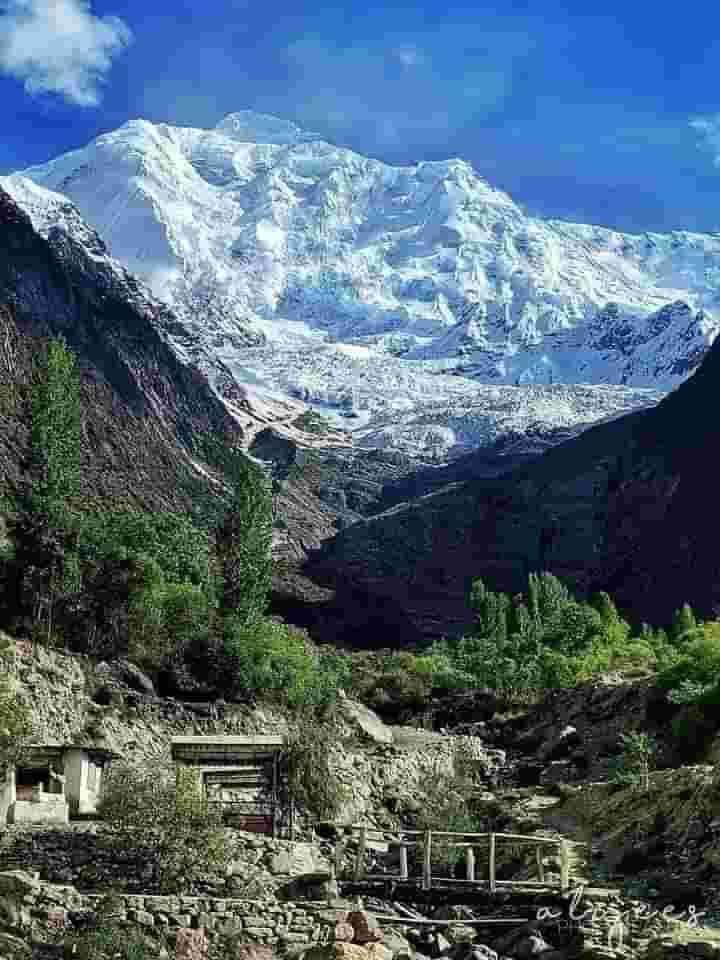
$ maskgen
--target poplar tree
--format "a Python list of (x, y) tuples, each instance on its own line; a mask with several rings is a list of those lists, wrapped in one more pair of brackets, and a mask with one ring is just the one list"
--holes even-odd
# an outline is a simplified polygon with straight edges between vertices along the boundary
[(29, 399), (30, 429), (29, 447), (25, 461), (26, 475), (25, 488), (19, 496), (19, 511), (8, 523), (14, 546), (14, 554), (6, 572), (6, 583), (18, 614), (30, 610), (35, 623), (46, 619), (48, 640), (52, 632), (54, 606), (59, 597), (76, 591), (79, 587), (78, 534), (74, 508), (80, 489), (81, 416), (80, 397), (80, 379), (74, 356), (62, 340), (51, 340), (35, 359)]
[(271, 484), (263, 469), (237, 451), (230, 451), (225, 458), (225, 473), (233, 488), (232, 499), (216, 530), (216, 547), (220, 576), (220, 611), (222, 615), (233, 615), (236, 621), (247, 624), (263, 615), (267, 605), (271, 575), (270, 551), (272, 539), (273, 516)]
[(36, 361), (30, 399), (30, 446), (28, 460), (30, 482), (29, 505), (32, 513), (45, 515), (55, 526), (67, 526), (71, 504), (80, 492), (81, 417), (80, 392), (80, 377), (74, 356), (62, 340), (51, 340)]

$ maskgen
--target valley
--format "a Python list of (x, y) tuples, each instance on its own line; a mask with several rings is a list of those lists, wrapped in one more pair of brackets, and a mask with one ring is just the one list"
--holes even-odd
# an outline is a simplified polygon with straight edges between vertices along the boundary
[[(639, 235), (530, 216), (460, 159), (392, 166), (334, 145), (277, 118), (243, 111), (207, 130), (134, 120), (55, 160), (0, 178), (0, 805), (0, 957), (15, 960), (167, 960), (349, 960), (711, 960), (720, 949), (718, 888), (719, 586), (713, 454), (717, 441), (719, 235), (682, 232)], [(63, 816), (76, 755), (85, 755), (100, 807)], [(233, 751), (266, 757), (273, 794), (245, 797), (259, 766), (229, 762)], [(172, 747), (179, 740), (216, 759), (185, 780)], [(570, 913), (580, 902), (591, 911), (603, 903), (622, 918), (578, 924)], [(671, 906), (701, 911), (703, 924), (668, 918)]]

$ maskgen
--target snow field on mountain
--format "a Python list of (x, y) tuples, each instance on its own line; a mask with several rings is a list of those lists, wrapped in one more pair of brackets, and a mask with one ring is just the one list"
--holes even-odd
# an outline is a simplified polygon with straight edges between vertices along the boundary
[(584, 424), (654, 401), (690, 374), (720, 329), (720, 236), (685, 233), (630, 235), (600, 227), (531, 218), (459, 158), (394, 167), (328, 143), (281, 119), (241, 111), (226, 118), (212, 131), (135, 121), (49, 163), (23, 171), (23, 176), (61, 198), (10, 177), (17, 199), (48, 231), (53, 223), (88, 244), (96, 229), (116, 259), (148, 284), (154, 295), (172, 307), (189, 332), (176, 349), (211, 371), (215, 362), (231, 374), (247, 405), (308, 403), (353, 433), (360, 443), (456, 453), (509, 431)]

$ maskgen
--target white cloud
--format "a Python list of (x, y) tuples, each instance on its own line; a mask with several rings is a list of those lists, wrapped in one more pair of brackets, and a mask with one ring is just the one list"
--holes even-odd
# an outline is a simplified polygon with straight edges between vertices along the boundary
[(689, 125), (700, 134), (705, 146), (709, 148), (715, 153), (714, 162), (716, 166), (720, 166), (720, 114), (709, 116), (692, 118)]
[(410, 68), (422, 65), (425, 61), (425, 54), (418, 48), (411, 45), (404, 45), (393, 51), (394, 56), (398, 59), (403, 66)]
[(122, 20), (114, 16), (98, 17), (92, 14), (88, 0), (0, 0), (0, 71), (23, 81), (28, 94), (53, 93), (71, 103), (82, 106), (97, 106), (101, 98), (100, 88), (114, 59), (132, 40), (131, 31)]

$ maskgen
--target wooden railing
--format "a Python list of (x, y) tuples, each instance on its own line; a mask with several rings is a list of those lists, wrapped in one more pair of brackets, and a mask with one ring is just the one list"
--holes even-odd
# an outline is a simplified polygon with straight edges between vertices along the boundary
[[(352, 880), (357, 881), (380, 879), (419, 883), (425, 891), (431, 889), (434, 882), (473, 885), (477, 887), (486, 887), (491, 891), (514, 889), (540, 890), (551, 889), (570, 890), (571, 872), (575, 858), (573, 848), (588, 845), (564, 839), (496, 832), (484, 833), (462, 833), (450, 831), (404, 831), (394, 834), (360, 825), (345, 829), (358, 837)], [(518, 846), (535, 846), (535, 863), (537, 878), (526, 880), (503, 880), (497, 878), (497, 850), (503, 844)], [(367, 874), (365, 868), (368, 834), (380, 835), (389, 847), (399, 847), (399, 873)], [(434, 840), (447, 848), (462, 848), (465, 852), (465, 878), (432, 876), (432, 853)], [(542, 848), (557, 850), (559, 866), (559, 880), (552, 880), (547, 877)], [(338, 840), (335, 849), (335, 872), (338, 879), (342, 878), (349, 836)], [(417, 848), (422, 850), (422, 875), (410, 877), (408, 849)], [(487, 872), (485, 877), (478, 876), (476, 853), (477, 848), (487, 849)]]

